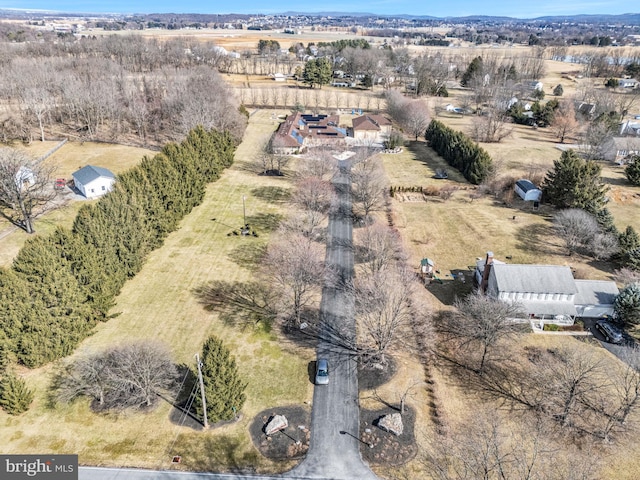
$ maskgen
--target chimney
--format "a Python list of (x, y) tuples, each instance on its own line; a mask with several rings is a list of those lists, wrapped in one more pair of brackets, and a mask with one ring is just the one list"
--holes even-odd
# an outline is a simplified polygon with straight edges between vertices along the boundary
[(487, 287), (488, 285), (488, 281), (489, 275), (493, 261), (493, 252), (488, 251), (486, 255), (485, 265), (483, 271), (482, 279), (480, 284), (479, 289), (482, 294), (486, 294)]

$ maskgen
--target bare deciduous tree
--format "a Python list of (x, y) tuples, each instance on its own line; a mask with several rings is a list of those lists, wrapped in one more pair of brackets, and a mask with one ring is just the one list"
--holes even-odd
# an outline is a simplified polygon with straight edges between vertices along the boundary
[(280, 304), (277, 309), (281, 318), (287, 323), (297, 326), (301, 323), (304, 308), (308, 306), (318, 294), (319, 290), (325, 279), (326, 269), (324, 263), (324, 251), (321, 246), (302, 234), (286, 234), (270, 245), (264, 262), (266, 278), (280, 289), (281, 294), (279, 298)]
[(40, 214), (53, 207), (56, 195), (51, 178), (54, 167), (30, 158), (25, 152), (10, 148), (0, 148), (0, 213), (11, 222), (23, 229), (28, 233), (34, 233), (33, 221)]
[(158, 395), (171, 387), (176, 378), (177, 371), (165, 346), (159, 343), (148, 341), (139, 342), (115, 347), (100, 353), (84, 357), (69, 364), (56, 380), (56, 389), (57, 397), (60, 401), (69, 402), (80, 396), (88, 396), (94, 399), (99, 409), (149, 408), (157, 401)]
[(501, 341), (515, 334), (518, 330), (518, 325), (511, 320), (519, 317), (521, 308), (518, 304), (509, 303), (479, 294), (471, 294), (464, 298), (456, 300), (455, 305), (457, 310), (443, 315), (440, 324), (436, 326), (446, 338), (454, 341), (458, 349), (469, 352), (474, 356), (478, 355), (475, 368), (478, 373), (482, 373), (487, 363), (498, 350)]
[(370, 214), (383, 208), (385, 203), (387, 188), (387, 180), (381, 165), (381, 161), (376, 157), (371, 157), (366, 160), (356, 163), (352, 170), (352, 191), (355, 206), (359, 208), (360, 212), (365, 220), (369, 219)]
[(560, 106), (554, 115), (550, 127), (554, 135), (559, 139), (560, 143), (564, 143), (566, 138), (576, 133), (581, 126), (577, 119), (573, 100), (560, 103)]
[(368, 276), (358, 277), (354, 287), (356, 317), (361, 326), (358, 330), (358, 348), (363, 363), (386, 363), (386, 357), (397, 345), (403, 345), (411, 347), (414, 323), (419, 322), (425, 323), (426, 312), (414, 309), (412, 301), (417, 284), (416, 277), (402, 265), (394, 269), (377, 272)]
[(400, 237), (397, 231), (393, 230), (389, 227), (379, 223), (375, 223), (358, 231), (356, 235), (356, 242), (359, 248), (359, 259), (362, 263), (362, 267), (365, 275), (374, 274), (384, 270), (398, 262), (402, 263), (406, 261), (406, 252), (403, 250)]

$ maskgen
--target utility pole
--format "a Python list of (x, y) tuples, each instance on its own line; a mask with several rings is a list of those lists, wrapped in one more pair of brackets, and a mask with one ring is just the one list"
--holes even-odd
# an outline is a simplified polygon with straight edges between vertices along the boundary
[(246, 197), (244, 194), (242, 198), (243, 200), (243, 227), (247, 226), (246, 225), (246, 214), (245, 201)]
[(201, 363), (197, 352), (195, 355), (197, 365), (199, 382), (201, 392), (201, 396), (203, 408), (204, 424), (204, 429), (208, 428), (208, 422), (207, 413), (206, 400), (204, 386), (203, 378), (201, 368)]

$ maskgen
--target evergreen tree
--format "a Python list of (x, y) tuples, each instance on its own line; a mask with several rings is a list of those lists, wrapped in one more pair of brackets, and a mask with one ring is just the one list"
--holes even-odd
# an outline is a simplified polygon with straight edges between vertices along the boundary
[(640, 186), (640, 156), (635, 155), (627, 165), (625, 169), (625, 173), (628, 180), (632, 185), (636, 186)]
[(306, 62), (305, 65), (303, 75), (304, 82), (310, 84), (312, 88), (316, 85), (321, 86), (330, 82), (332, 74), (331, 64), (328, 58), (324, 57), (322, 58), (312, 59)]
[(616, 298), (614, 304), (614, 308), (618, 321), (621, 323), (636, 325), (640, 324), (640, 283), (635, 282), (630, 284), (624, 288)]
[(619, 238), (620, 251), (623, 255), (627, 252), (640, 248), (640, 236), (631, 225), (628, 225), (624, 232), (620, 233)]
[(0, 406), (8, 413), (12, 415), (18, 415), (28, 410), (33, 400), (34, 395), (32, 390), (28, 389), (24, 380), (10, 372), (4, 374), (0, 382)]
[[(214, 336), (210, 336), (204, 343), (201, 360), (205, 394), (207, 407), (207, 414), (209, 422), (214, 423), (224, 420), (231, 420), (241, 410), (246, 398), (244, 392), (247, 385), (240, 379), (235, 360), (230, 354), (229, 350), (223, 345), (221, 340)], [(203, 417), (203, 410), (200, 395), (197, 395), (195, 407), (197, 414)]]
[(481, 55), (473, 59), (468, 66), (461, 79), (460, 84), (465, 87), (469, 87), (473, 85), (473, 80), (479, 76), (483, 74), (483, 61)]
[(601, 167), (592, 160), (585, 161), (573, 150), (568, 150), (563, 152), (559, 160), (554, 161), (554, 168), (548, 172), (543, 183), (543, 197), (548, 202), (560, 208), (580, 208), (592, 214), (597, 215), (604, 205), (607, 188), (602, 182), (600, 175)]
[(558, 84), (553, 90), (553, 94), (556, 96), (562, 96), (564, 92), (564, 90), (561, 84)]

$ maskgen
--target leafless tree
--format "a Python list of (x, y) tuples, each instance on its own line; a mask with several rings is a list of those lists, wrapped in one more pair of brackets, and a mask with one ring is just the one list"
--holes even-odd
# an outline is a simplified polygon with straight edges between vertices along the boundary
[(404, 113), (402, 123), (410, 134), (413, 136), (416, 141), (425, 134), (426, 130), (429, 125), (431, 119), (427, 107), (422, 100), (416, 100), (407, 104)]
[(402, 263), (406, 261), (406, 253), (402, 247), (401, 239), (398, 232), (388, 227), (377, 222), (356, 232), (356, 243), (359, 248), (359, 259), (362, 263), (362, 269), (365, 276), (372, 275), (382, 271), (400, 262)]
[(597, 456), (592, 455), (587, 445), (580, 449), (554, 439), (553, 431), (536, 416), (520, 416), (516, 425), (503, 419), (503, 415), (508, 415), (486, 405), (465, 418), (449, 436), (433, 438), (424, 451), (419, 454), (418, 459), (433, 479), (440, 480), (463, 480), (472, 479), (495, 480), (535, 480), (539, 479), (554, 480), (595, 480), (597, 476)]
[(555, 214), (553, 218), (554, 228), (559, 237), (564, 241), (569, 255), (581, 251), (590, 255), (597, 259), (605, 259), (609, 258), (618, 251), (619, 246), (617, 237), (613, 234), (601, 231), (596, 218), (592, 215), (581, 209), (565, 209)]
[(335, 174), (337, 167), (337, 160), (329, 149), (321, 148), (315, 148), (312, 152), (301, 158), (299, 162), (299, 174), (302, 178), (309, 177), (316, 177), (323, 180), (328, 180)]
[(369, 219), (370, 214), (383, 208), (385, 204), (387, 189), (387, 180), (379, 158), (374, 156), (362, 161), (356, 162), (352, 169), (352, 190), (354, 203), (359, 209), (365, 221)]
[(34, 233), (33, 221), (37, 216), (54, 207), (56, 195), (52, 182), (53, 166), (31, 158), (23, 151), (5, 147), (0, 149), (0, 204), (1, 214), (11, 222), (23, 229), (29, 234)]
[(563, 144), (566, 138), (578, 132), (581, 126), (577, 119), (573, 100), (569, 100), (561, 103), (554, 115), (550, 126), (553, 133), (560, 141)]
[(436, 326), (445, 339), (454, 342), (454, 350), (469, 354), (478, 358), (468, 360), (460, 358), (463, 362), (472, 362), (476, 364), (472, 367), (477, 373), (482, 373), (487, 363), (499, 351), (501, 342), (517, 333), (519, 328), (513, 319), (521, 316), (521, 307), (517, 304), (505, 302), (478, 293), (469, 295), (462, 299), (457, 299), (454, 304), (457, 310), (442, 314), (441, 320)]
[(426, 322), (423, 312), (415, 311), (412, 301), (417, 284), (415, 275), (401, 264), (395, 268), (377, 272), (367, 276), (357, 277), (354, 290), (356, 318), (360, 325), (358, 329), (358, 350), (364, 363), (377, 363), (386, 364), (386, 358), (395, 347), (401, 345), (410, 347), (413, 336), (413, 327), (415, 322)]
[(496, 143), (507, 137), (512, 133), (512, 129), (509, 123), (509, 117), (504, 109), (497, 105), (490, 105), (487, 109), (483, 110), (482, 115), (478, 116), (473, 123), (471, 129), (471, 135), (477, 142)]
[(94, 399), (99, 409), (149, 408), (157, 401), (158, 395), (169, 389), (175, 380), (177, 372), (166, 347), (162, 344), (150, 341), (141, 341), (112, 348), (99, 353), (83, 357), (69, 364), (61, 375), (57, 378), (56, 385), (57, 398), (61, 401), (68, 402), (80, 396), (88, 396)]
[(292, 201), (295, 205), (304, 210), (310, 210), (324, 213), (328, 213), (334, 197), (334, 190), (332, 184), (328, 181), (314, 176), (302, 178), (296, 183), (296, 189), (292, 197)]
[(281, 290), (280, 303), (277, 309), (281, 318), (289, 325), (297, 326), (301, 323), (303, 311), (316, 297), (327, 273), (324, 263), (324, 252), (323, 247), (304, 235), (286, 233), (269, 246), (264, 264), (264, 274), (266, 279)]
[(554, 228), (559, 237), (564, 241), (569, 255), (575, 253), (581, 248), (586, 247), (593, 238), (599, 231), (599, 227), (597, 221), (594, 216), (581, 209), (565, 209), (555, 214), (553, 218)]

